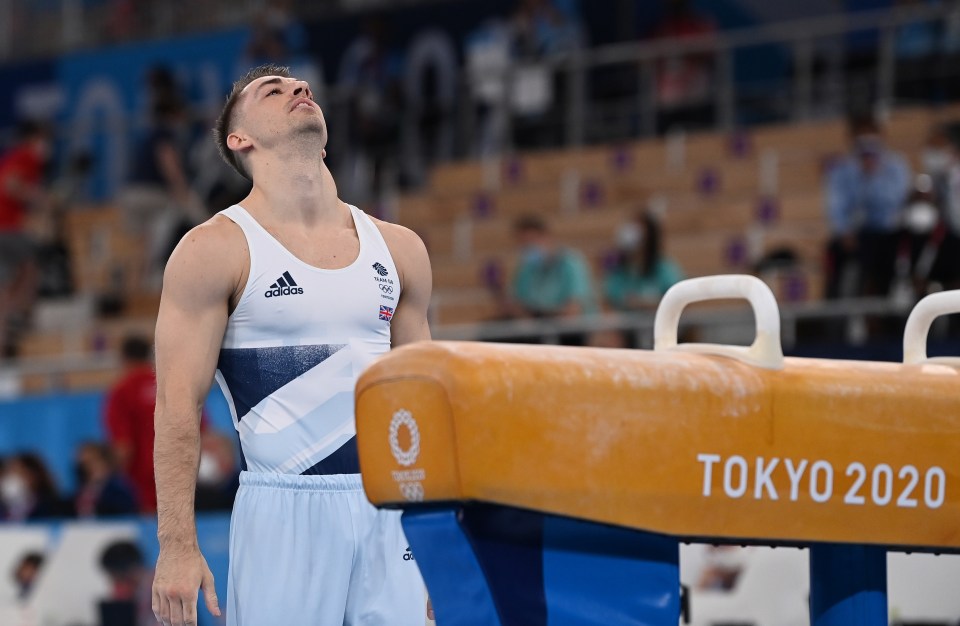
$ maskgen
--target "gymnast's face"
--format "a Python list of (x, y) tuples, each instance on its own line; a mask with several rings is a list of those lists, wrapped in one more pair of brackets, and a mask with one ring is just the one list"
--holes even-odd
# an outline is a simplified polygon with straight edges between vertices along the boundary
[(253, 81), (243, 89), (237, 110), (238, 114), (233, 134), (250, 141), (251, 147), (272, 148), (290, 141), (307, 141), (322, 152), (327, 140), (327, 131), (323, 114), (318, 104), (313, 101), (313, 95), (308, 84), (302, 80), (277, 76), (265, 76)]

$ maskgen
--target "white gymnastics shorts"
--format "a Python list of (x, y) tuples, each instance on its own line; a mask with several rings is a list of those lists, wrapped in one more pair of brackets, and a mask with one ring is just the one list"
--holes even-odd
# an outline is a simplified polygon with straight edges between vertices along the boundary
[(426, 622), (426, 594), (424, 584), (401, 527), (399, 511), (378, 510), (366, 499), (359, 474), (319, 475), (298, 475), (242, 472), (231, 522), (226, 622), (228, 626), (423, 626)]

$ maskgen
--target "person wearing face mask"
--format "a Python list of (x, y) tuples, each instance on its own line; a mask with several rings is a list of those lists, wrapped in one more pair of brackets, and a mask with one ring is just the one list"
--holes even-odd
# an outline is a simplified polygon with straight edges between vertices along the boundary
[(936, 289), (955, 289), (960, 287), (960, 241), (950, 209), (953, 201), (949, 183), (945, 195), (938, 195), (934, 180), (930, 175), (924, 174), (919, 176), (903, 211), (901, 232), (896, 269), (895, 294), (908, 303)]
[(520, 259), (514, 275), (511, 292), (501, 302), (501, 314), (507, 318), (541, 318), (572, 317), (597, 311), (591, 271), (582, 255), (578, 251), (556, 244), (547, 225), (540, 217), (530, 215), (519, 219), (514, 226), (515, 237), (520, 249)]
[(107, 444), (88, 442), (81, 445), (76, 459), (77, 489), (74, 504), (77, 518), (95, 518), (136, 514), (138, 506), (135, 494), (130, 484), (119, 475), (111, 448)]
[(827, 298), (858, 296), (887, 296), (893, 278), (900, 213), (911, 187), (911, 171), (903, 156), (885, 147), (879, 126), (871, 115), (851, 118), (852, 151), (827, 174), (825, 189), (826, 211), (831, 231), (828, 254)]
[(60, 516), (64, 513), (52, 476), (41, 458), (35, 453), (21, 453), (11, 457), (5, 465), (3, 473), (0, 477), (0, 495), (6, 520), (19, 522), (46, 519)]
[(647, 212), (620, 226), (616, 233), (617, 257), (615, 264), (606, 274), (603, 285), (606, 304), (613, 309), (623, 311), (642, 309), (652, 309), (671, 286), (683, 279), (683, 272), (677, 264), (662, 255), (662, 231), (656, 219)]

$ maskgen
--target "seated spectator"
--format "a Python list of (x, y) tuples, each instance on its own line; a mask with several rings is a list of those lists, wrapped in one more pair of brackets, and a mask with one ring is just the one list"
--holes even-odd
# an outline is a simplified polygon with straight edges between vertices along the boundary
[(99, 606), (100, 622), (101, 626), (153, 626), (158, 624), (152, 610), (152, 592), (153, 574), (147, 566), (142, 552), (136, 544), (126, 539), (110, 544), (101, 555), (100, 565), (110, 580), (111, 588), (108, 596), (100, 601)]
[(683, 273), (676, 263), (662, 255), (662, 232), (658, 221), (647, 212), (624, 224), (617, 231), (618, 256), (615, 265), (605, 276), (603, 288), (605, 301), (610, 308), (617, 310), (653, 309), (667, 290), (674, 284), (683, 279)]
[(893, 274), (900, 213), (911, 186), (911, 171), (903, 156), (885, 146), (879, 126), (871, 115), (851, 118), (850, 127), (852, 150), (827, 175), (825, 191), (827, 216), (831, 232), (828, 253), (830, 260), (827, 279), (827, 298), (888, 295)]
[(948, 194), (949, 175), (952, 168), (959, 161), (951, 137), (951, 126), (946, 124), (935, 124), (931, 130), (921, 154), (922, 173), (931, 177), (936, 198), (940, 201), (944, 201)]
[(118, 474), (113, 453), (108, 444), (88, 442), (81, 446), (77, 455), (76, 469), (78, 482), (74, 505), (77, 517), (82, 518), (96, 518), (135, 514), (138, 510), (136, 497), (130, 484)]
[(17, 600), (23, 602), (28, 599), (45, 560), (43, 554), (36, 552), (27, 552), (19, 561), (13, 571), (13, 576), (16, 589)]
[(197, 511), (231, 511), (239, 482), (239, 475), (235, 450), (233, 440), (225, 434), (208, 429), (201, 435), (201, 450), (198, 471), (195, 504)]
[(41, 185), (44, 168), (50, 152), (48, 131), (41, 124), (25, 121), (18, 129), (18, 142), (7, 152), (0, 157), (0, 350), (0, 356), (13, 356), (16, 351), (17, 335), (27, 323), (37, 291), (38, 273), (34, 242), (27, 229), (28, 212), (44, 209), (49, 203), (48, 195)]
[(960, 237), (951, 221), (948, 208), (950, 197), (941, 202), (937, 196), (933, 180), (928, 174), (917, 176), (917, 181), (903, 211), (902, 227), (899, 242), (894, 293), (906, 304), (911, 304), (916, 300), (934, 291), (957, 288), (960, 284)]
[(546, 223), (538, 216), (526, 216), (517, 221), (514, 228), (516, 239), (521, 248), (521, 258), (514, 277), (511, 293), (501, 299), (501, 312), (504, 317), (511, 318), (536, 317), (540, 318), (561, 317), (572, 317), (595, 312), (597, 308), (590, 268), (582, 255), (578, 251), (556, 244)]
[(2, 476), (0, 476), (0, 495), (6, 520), (18, 522), (52, 518), (62, 516), (64, 511), (51, 474), (41, 457), (34, 453), (19, 453), (9, 458), (5, 464)]

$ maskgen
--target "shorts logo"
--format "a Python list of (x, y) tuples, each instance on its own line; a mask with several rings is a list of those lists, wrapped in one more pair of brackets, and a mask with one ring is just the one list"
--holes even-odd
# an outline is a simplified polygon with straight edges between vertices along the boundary
[(394, 308), (384, 305), (380, 305), (379, 310), (379, 319), (385, 321), (391, 321), (394, 313)]
[(387, 276), (388, 272), (387, 268), (380, 263), (376, 261), (371, 267), (381, 276)]
[(378, 285), (381, 291), (386, 294), (392, 294), (394, 290), (393, 286), (382, 283)]
[(413, 555), (410, 547), (408, 545), (405, 552), (401, 558), (405, 561), (415, 561), (414, 555)]
[[(389, 428), (389, 442), (393, 456), (400, 465), (408, 467), (416, 463), (420, 450), (420, 435), (417, 423), (410, 412), (404, 409), (400, 409), (394, 413)], [(399, 441), (399, 432), (401, 427), (406, 427), (409, 433), (410, 443), (407, 449), (402, 448)], [(418, 484), (421, 494), (422, 500), (422, 486)], [(402, 490), (407, 485), (400, 485)]]

